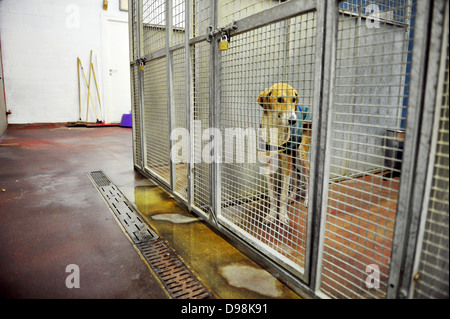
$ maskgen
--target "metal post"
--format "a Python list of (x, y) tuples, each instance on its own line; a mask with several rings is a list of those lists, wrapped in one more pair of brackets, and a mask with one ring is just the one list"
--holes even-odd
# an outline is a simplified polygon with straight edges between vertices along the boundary
[(309, 269), (309, 285), (312, 291), (319, 291), (321, 271), (321, 257), (323, 248), (325, 216), (327, 201), (329, 173), (330, 149), (330, 139), (328, 135), (331, 130), (331, 118), (333, 102), (337, 35), (338, 11), (338, 4), (336, 0), (317, 1), (317, 22), (316, 53), (321, 51), (322, 55), (317, 55), (316, 62), (316, 72), (313, 107), (311, 161), (316, 165), (311, 165), (310, 176), (310, 188), (308, 214), (308, 237), (310, 241), (307, 250), (307, 269)]
[[(173, 76), (173, 51), (169, 50), (172, 43), (173, 23), (173, 13), (172, 15), (173, 9), (172, 0), (165, 0), (166, 9), (165, 7), (166, 32), (165, 55), (166, 55), (167, 61), (166, 75), (167, 79), (167, 88), (168, 100), (167, 98), (168, 124), (169, 129), (168, 135), (170, 151), (173, 149), (174, 140), (173, 142), (170, 137), (175, 122), (174, 115), (174, 108), (173, 103), (174, 99)], [(171, 159), (170, 162), (170, 179), (169, 183), (172, 191), (175, 192), (176, 184), (176, 169), (175, 165)]]
[[(138, 101), (139, 109), (139, 118), (140, 122), (139, 125), (140, 133), (139, 131), (140, 139), (140, 146), (141, 152), (140, 165), (141, 169), (144, 169), (146, 156), (144, 126), (144, 70), (144, 66), (142, 62), (138, 62), (139, 67), (138, 71), (139, 103)], [(137, 25), (136, 38), (137, 46), (136, 44), (137, 56), (138, 60), (143, 54), (143, 47), (142, 43), (143, 35), (143, 14), (142, 10), (143, 6), (143, 0), (137, 0)]]
[[(220, 52), (214, 36), (211, 41), (210, 50), (210, 94), (209, 99), (210, 103), (209, 110), (210, 115), (209, 126), (211, 128), (220, 128)], [(221, 181), (220, 176), (220, 166), (219, 149), (220, 145), (217, 145), (217, 138), (214, 141), (214, 158), (210, 166), (210, 179), (211, 187), (210, 204), (211, 208), (210, 221), (217, 226), (217, 217), (220, 212)], [(212, 30), (217, 29), (218, 13), (218, 5), (217, 0), (211, 1), (210, 12)]]
[(191, 12), (192, 0), (185, 0), (185, 44), (184, 42), (185, 49), (185, 70), (186, 92), (185, 100), (186, 102), (186, 128), (189, 133), (188, 156), (188, 162), (187, 179), (188, 183), (187, 188), (187, 207), (190, 212), (193, 202), (194, 178), (193, 174), (194, 160), (194, 154), (193, 150), (194, 142), (193, 122), (194, 118), (193, 105), (193, 97), (191, 85), (192, 81), (192, 75), (191, 62), (192, 56), (191, 51), (191, 47), (189, 43), (191, 31)]
[[(133, 34), (134, 22), (133, 16), (134, 12), (135, 5), (136, 7), (136, 2), (131, 2), (129, 8), (128, 13), (129, 29), (128, 27), (129, 33), (129, 46), (130, 68), (130, 81), (131, 103), (132, 107), (131, 108), (133, 122), (135, 122), (137, 110), (135, 110), (135, 79), (134, 72), (135, 68), (138, 68), (136, 62), (136, 58), (134, 50), (134, 46), (135, 40)], [(132, 127), (132, 136), (133, 158), (133, 162), (134, 166), (139, 166), (136, 160), (136, 155), (137, 151), (136, 146), (136, 123)]]

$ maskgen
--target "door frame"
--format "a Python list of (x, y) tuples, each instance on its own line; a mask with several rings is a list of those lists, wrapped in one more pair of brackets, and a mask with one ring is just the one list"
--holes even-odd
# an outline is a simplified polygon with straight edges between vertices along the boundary
[[(128, 29), (128, 19), (114, 16), (102, 15), (101, 18), (101, 45), (102, 43), (101, 61), (98, 61), (98, 66), (101, 71), (101, 74), (99, 84), (101, 92), (102, 110), (102, 118), (106, 123), (106, 111), (110, 105), (110, 99), (108, 99), (108, 94), (110, 87), (110, 82), (107, 80), (109, 75), (108, 72), (108, 67), (109, 57), (107, 47), (108, 49), (108, 37), (109, 33), (108, 22), (118, 22), (125, 23)], [(100, 84), (102, 82), (103, 86)], [(128, 30), (127, 33), (128, 36)]]
[(0, 75), (1, 79), (0, 84), (0, 90), (3, 94), (0, 94), (0, 105), (4, 105), (4, 111), (2, 106), (0, 109), (0, 136), (2, 136), (6, 131), (8, 126), (7, 113), (7, 108), (5, 90), (4, 80), (3, 65), (2, 55), (1, 38), (0, 39)]

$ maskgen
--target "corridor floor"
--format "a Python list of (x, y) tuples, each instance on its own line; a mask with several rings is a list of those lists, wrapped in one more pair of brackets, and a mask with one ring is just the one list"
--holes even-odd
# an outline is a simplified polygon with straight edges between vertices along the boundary
[[(197, 218), (189, 213), (162, 189), (133, 169), (132, 136), (130, 129), (118, 127), (87, 128), (58, 125), (10, 127), (0, 140), (0, 298), (169, 298), (168, 294), (122, 230), (105, 202), (87, 176), (88, 171), (102, 170), (137, 208), (144, 218), (159, 235), (167, 240), (189, 267), (208, 288), (214, 298), (300, 298), (296, 294), (261, 268)], [(69, 288), (66, 284), (71, 277), (70, 265), (76, 265), (79, 270), (79, 288)]]

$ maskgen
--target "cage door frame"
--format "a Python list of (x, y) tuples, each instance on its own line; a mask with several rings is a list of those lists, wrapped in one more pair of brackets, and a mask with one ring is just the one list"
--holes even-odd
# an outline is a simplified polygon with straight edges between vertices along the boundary
[[(333, 73), (333, 45), (335, 45), (335, 29), (330, 27), (327, 31), (326, 22), (330, 26), (336, 22), (337, 6), (333, 5), (335, 0), (325, 2), (309, 0), (307, 1), (291, 1), (280, 4), (270, 9), (259, 12), (234, 22), (237, 29), (232, 32), (232, 37), (261, 27), (309, 13), (315, 12), (315, 48), (314, 69), (316, 74), (313, 84), (313, 106), (314, 110), (312, 134), (313, 145), (311, 145), (311, 163), (324, 162), (323, 154), (326, 131), (326, 124), (328, 120), (327, 111), (330, 100), (331, 81), (327, 80)], [(322, 193), (324, 165), (311, 165), (310, 172), (310, 200), (307, 211), (306, 232), (305, 265), (302, 272), (296, 265), (286, 263), (286, 257), (277, 254), (274, 249), (269, 248), (257, 239), (244, 232), (222, 216), (221, 207), (221, 161), (213, 164), (212, 184), (214, 189), (213, 216), (216, 227), (228, 236), (237, 237), (249, 249), (256, 255), (269, 257), (269, 263), (277, 269), (277, 275), (288, 278), (287, 282), (292, 282), (294, 286), (301, 287), (302, 292), (312, 293), (314, 289), (314, 278), (317, 271), (319, 244), (319, 232), (321, 220), (320, 215), (320, 197), (311, 194)], [(214, 79), (219, 82), (214, 82), (216, 97), (211, 99), (215, 105), (214, 110), (221, 110), (220, 87), (220, 82), (221, 53), (218, 48), (217, 41), (214, 41), (215, 55), (214, 69), (216, 73)], [(220, 112), (215, 111), (213, 125), (221, 124)]]

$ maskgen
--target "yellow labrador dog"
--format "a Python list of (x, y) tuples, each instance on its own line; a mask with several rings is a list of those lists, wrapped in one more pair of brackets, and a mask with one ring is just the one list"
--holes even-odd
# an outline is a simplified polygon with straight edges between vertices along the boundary
[[(308, 154), (310, 142), (310, 114), (305, 106), (303, 110), (298, 104), (299, 96), (296, 90), (286, 83), (277, 83), (261, 92), (257, 100), (264, 111), (261, 122), (260, 137), (266, 148), (261, 150), (271, 159), (266, 161), (265, 174), (268, 187), (268, 195), (270, 202), (269, 211), (264, 220), (265, 224), (272, 221), (277, 217), (277, 200), (280, 204), (278, 214), (280, 222), (287, 224), (289, 220), (287, 208), (289, 200), (295, 200), (297, 192), (299, 178), (298, 173), (305, 177), (306, 189), (306, 198), (304, 204), (307, 205), (309, 171)], [(279, 166), (269, 167), (281, 160), (281, 165), (279, 186), (275, 177)], [(294, 177), (291, 184), (291, 178), (294, 174)], [(292, 185), (290, 196), (289, 191)]]

